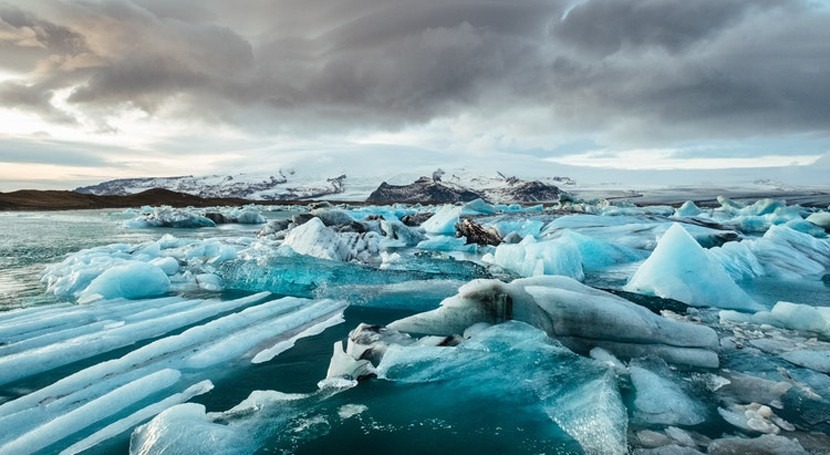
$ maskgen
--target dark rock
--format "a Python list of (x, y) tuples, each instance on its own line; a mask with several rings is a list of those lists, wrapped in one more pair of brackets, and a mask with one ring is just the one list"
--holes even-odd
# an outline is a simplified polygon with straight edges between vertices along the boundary
[(237, 223), (238, 219), (234, 217), (230, 217), (218, 212), (209, 212), (204, 214), (205, 217), (211, 220), (216, 224), (222, 224)]
[(422, 177), (411, 184), (399, 186), (384, 182), (368, 197), (367, 202), (374, 203), (392, 203), (399, 202), (440, 204), (471, 201), (483, 197), (479, 193), (462, 187), (446, 184), (429, 177)]
[(677, 300), (645, 295), (616, 289), (601, 289), (623, 298), (648, 309), (654, 313), (660, 315), (662, 310), (668, 310), (678, 314), (686, 314), (690, 306)]
[(525, 181), (512, 177), (507, 180), (509, 186), (501, 191), (503, 199), (515, 202), (552, 202), (559, 201), (561, 192), (560, 188), (536, 180), (532, 181)]
[(401, 222), (405, 225), (411, 227), (417, 227), (419, 226), (434, 214), (428, 213), (417, 213), (410, 215), (406, 215), (401, 218)]
[(298, 226), (303, 224), (315, 217), (315, 216), (309, 213), (303, 213), (299, 214), (296, 214), (292, 216), (292, 221), (294, 225)]
[(523, 238), (519, 234), (515, 232), (512, 232), (508, 234), (502, 239), (502, 243), (511, 244), (517, 244), (521, 242)]
[(467, 244), (491, 245), (496, 246), (500, 244), (502, 240), (497, 232), (493, 229), (487, 229), (469, 219), (465, 218), (455, 225), (457, 237), (465, 237), (467, 240)]

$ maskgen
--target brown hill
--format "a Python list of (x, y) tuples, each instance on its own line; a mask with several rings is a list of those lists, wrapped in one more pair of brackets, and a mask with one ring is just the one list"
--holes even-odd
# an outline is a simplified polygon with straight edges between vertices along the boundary
[(264, 202), (232, 198), (205, 198), (171, 191), (163, 189), (151, 189), (137, 194), (122, 196), (100, 196), (77, 193), (72, 191), (38, 190), (22, 190), (6, 193), (0, 192), (0, 210), (60, 210), (83, 209), (119, 208), (131, 207), (167, 205), (175, 207), (184, 207), (235, 206), (256, 203), (262, 204)]

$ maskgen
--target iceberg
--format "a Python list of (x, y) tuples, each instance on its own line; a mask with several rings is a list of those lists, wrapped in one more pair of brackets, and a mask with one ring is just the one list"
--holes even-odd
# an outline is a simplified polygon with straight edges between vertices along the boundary
[(127, 221), (125, 225), (130, 228), (157, 228), (161, 227), (180, 228), (192, 228), (215, 227), (217, 223), (206, 217), (184, 209), (175, 209), (168, 206), (152, 208), (150, 212), (131, 220)]
[[(645, 216), (615, 216), (584, 214), (576, 214), (559, 217), (548, 223), (542, 231), (541, 236), (545, 238), (556, 236), (558, 232), (567, 229), (585, 235), (594, 239), (603, 240), (615, 245), (637, 250), (652, 250), (656, 247), (657, 241), (671, 226), (677, 223), (663, 217)], [(716, 246), (738, 238), (738, 234), (730, 230), (685, 223), (684, 227), (691, 236), (700, 244), (705, 247)]]
[(719, 312), (721, 321), (744, 322), (749, 322), (757, 324), (767, 324), (782, 328), (803, 331), (814, 332), (830, 338), (830, 307), (818, 307), (781, 301), (777, 303), (770, 311), (760, 311), (753, 314), (749, 314), (726, 310)]
[(826, 230), (826, 231), (830, 231), (830, 212), (822, 211), (810, 214), (805, 220), (809, 222)]
[(808, 279), (817, 280), (822, 278), (830, 268), (830, 239), (814, 237), (806, 233), (793, 229), (786, 225), (772, 227), (760, 238), (728, 243), (718, 248), (713, 248), (708, 251), (713, 258), (720, 262), (734, 279), (749, 279), (766, 276), (782, 279)]
[(87, 303), (97, 300), (110, 300), (115, 298), (138, 299), (153, 297), (165, 294), (170, 289), (170, 281), (166, 273), (159, 267), (152, 264), (141, 262), (134, 262), (129, 264), (114, 267), (107, 270), (93, 280), (79, 295), (79, 303)]
[(654, 355), (669, 362), (711, 368), (718, 367), (718, 336), (712, 329), (704, 326), (670, 320), (657, 315), (645, 308), (609, 293), (591, 288), (567, 277), (547, 276), (515, 280), (510, 285), (497, 280), (475, 280), (461, 287), (457, 295), (444, 300), (439, 308), (392, 322), (387, 327), (402, 332), (446, 336), (463, 333), (468, 327), (481, 322), (493, 324), (513, 319), (525, 322), (542, 330), (578, 352), (588, 353), (593, 348), (600, 347), (620, 357), (627, 358)]
[(703, 212), (694, 202), (689, 200), (685, 202), (675, 211), (674, 216), (677, 217), (693, 217), (701, 215)]
[(309, 256), (273, 256), (259, 260), (235, 260), (222, 263), (217, 271), (227, 289), (233, 289), (251, 291), (268, 291), (278, 294), (302, 297), (312, 297), (317, 289), (350, 285), (362, 285), (375, 286), (399, 284), (409, 281), (444, 280), (466, 280), (491, 276), (485, 269), (471, 262), (418, 256), (399, 260), (384, 268), (376, 268), (350, 262), (344, 263), (320, 259)]
[(434, 215), (425, 221), (421, 226), (428, 234), (437, 235), (446, 235), (455, 236), (455, 226), (458, 222), (463, 209), (461, 206), (444, 205), (437, 210)]
[(326, 226), (320, 218), (315, 217), (310, 219), (305, 223), (291, 230), (286, 236), (282, 245), (289, 247), (297, 253), (319, 258), (337, 261), (349, 261), (353, 256), (353, 251), (343, 242), (338, 234), (330, 228)]
[(497, 247), (494, 256), (494, 263), (525, 277), (529, 277), (541, 275), (559, 275), (568, 276), (580, 280), (584, 279), (584, 273), (582, 265), (582, 257), (577, 246), (565, 239), (538, 242), (531, 236), (527, 236), (519, 244), (502, 244)]
[(748, 311), (762, 308), (740, 288), (718, 262), (712, 259), (702, 247), (679, 224), (675, 224), (661, 237), (657, 246), (650, 256), (639, 268), (624, 289), (629, 291), (678, 300), (693, 306), (705, 306)]

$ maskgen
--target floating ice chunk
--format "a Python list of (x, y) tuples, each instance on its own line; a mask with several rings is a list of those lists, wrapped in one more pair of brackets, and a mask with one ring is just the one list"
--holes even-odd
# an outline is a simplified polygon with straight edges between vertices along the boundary
[[(705, 411), (701, 404), (692, 399), (681, 387), (670, 378), (645, 368), (643, 362), (634, 360), (629, 366), (630, 377), (636, 392), (636, 397), (634, 401), (635, 410), (634, 414), (637, 419), (650, 424), (683, 425), (689, 426), (699, 424), (705, 420)], [(665, 375), (668, 371), (668, 368), (661, 369)]]
[(347, 404), (340, 407), (338, 411), (338, 414), (341, 419), (346, 420), (353, 417), (365, 412), (369, 408), (365, 405), (359, 404)]
[(489, 204), (480, 198), (475, 199), (475, 200), (468, 202), (462, 206), (462, 215), (489, 215), (496, 214), (497, 210), (495, 206)]
[(613, 243), (600, 239), (596, 239), (570, 230), (559, 231), (558, 236), (552, 237), (564, 239), (576, 246), (580, 253), (582, 260), (583, 269), (587, 271), (597, 271), (610, 266), (643, 260), (649, 255), (644, 251), (613, 244)]
[[(297, 334), (302, 333), (304, 337), (320, 332), (323, 328), (333, 325), (342, 321), (342, 312), (348, 304), (341, 301), (326, 300), (311, 302), (290, 298), (283, 298), (281, 311), (287, 314), (268, 315), (269, 319), (259, 324), (237, 330), (233, 333), (223, 337), (220, 342), (208, 347), (204, 347), (190, 357), (187, 362), (188, 367), (203, 368), (232, 360), (252, 350), (265, 340), (277, 338), (281, 334)], [(262, 356), (257, 359), (255, 363), (259, 363), (269, 360), (278, 354), (281, 350), (273, 346), (269, 349), (261, 352)], [(339, 316), (313, 332), (304, 332), (307, 328), (329, 320), (334, 316)], [(295, 341), (297, 337), (288, 337), (278, 341)], [(248, 315), (255, 312), (250, 308)], [(290, 348), (290, 343), (285, 349)]]
[(749, 279), (761, 276), (768, 276), (785, 279), (821, 279), (830, 267), (830, 240), (814, 237), (786, 226), (773, 226), (760, 238), (738, 242), (730, 242), (718, 248), (713, 248), (708, 251), (711, 256), (721, 263), (734, 279)]
[(222, 454), (253, 453), (256, 449), (244, 433), (237, 432), (229, 426), (213, 423), (206, 413), (205, 405), (190, 403), (184, 403), (172, 407), (162, 412), (151, 421), (135, 430), (130, 441), (130, 455), (181, 454), (207, 454), (211, 453)]
[(214, 274), (210, 273), (203, 274), (197, 274), (195, 278), (199, 288), (209, 291), (214, 292), (219, 292), (224, 289), (223, 284), (221, 278)]
[[(596, 347), (590, 350), (589, 355), (592, 359), (605, 363), (611, 367), (619, 374), (627, 372), (627, 368), (625, 364), (624, 364), (612, 354), (606, 350), (598, 347)], [(466, 332), (465, 335), (466, 338)]]
[(397, 220), (389, 220), (385, 219), (380, 221), (380, 228), (384, 235), (389, 240), (393, 240), (398, 241), (402, 244), (399, 246), (413, 246), (425, 239), (425, 236), (420, 232), (405, 225), (401, 222)]
[[(674, 223), (645, 216), (605, 216), (582, 214), (563, 216), (555, 219), (545, 226), (541, 234), (543, 238), (553, 237), (563, 230), (568, 229), (595, 239), (603, 240), (612, 244), (638, 250), (653, 250), (658, 240)], [(737, 232), (700, 226), (693, 224), (684, 224), (684, 229), (699, 243), (705, 247), (709, 247), (722, 244), (726, 241), (737, 239)]]
[(67, 413), (61, 415), (47, 423), (29, 432), (22, 435), (0, 447), (0, 453), (34, 453), (88, 426), (106, 418), (131, 404), (138, 402), (143, 398), (166, 388), (176, 383), (182, 375), (178, 370), (165, 369), (134, 381)]
[(539, 235), (545, 223), (543, 221), (535, 219), (515, 218), (503, 218), (493, 222), (486, 224), (495, 227), (502, 239), (513, 232), (523, 238), (529, 235), (535, 237)]
[(183, 228), (191, 228), (214, 227), (217, 225), (211, 220), (201, 215), (185, 209), (176, 209), (166, 206), (153, 208), (151, 212), (126, 222), (125, 225), (130, 228), (155, 228), (160, 227)]
[(816, 212), (808, 216), (805, 220), (809, 222), (826, 230), (830, 230), (830, 212), (820, 211), (822, 212)]
[(214, 386), (211, 381), (205, 380), (187, 388), (184, 392), (174, 394), (158, 402), (148, 406), (138, 411), (123, 419), (117, 421), (76, 443), (62, 451), (59, 455), (72, 455), (81, 453), (103, 442), (127, 431), (148, 420), (168, 408), (175, 405), (183, 403), (196, 396), (204, 394), (212, 390)]
[[(727, 374), (728, 379), (721, 379), (728, 381), (724, 386), (713, 390), (717, 391), (722, 402), (743, 403), (748, 403), (755, 402), (778, 408), (782, 407), (781, 399), (783, 395), (789, 391), (793, 386), (790, 382), (770, 380), (746, 374), (735, 372), (731, 372)], [(709, 387), (711, 391), (714, 387)]]
[(784, 454), (791, 455), (806, 455), (808, 454), (797, 440), (777, 435), (767, 434), (754, 439), (742, 438), (728, 438), (716, 439), (709, 445), (707, 454), (712, 455), (740, 455), (747, 454), (770, 455)]
[(478, 245), (474, 244), (467, 244), (467, 239), (463, 237), (458, 238), (453, 236), (436, 236), (420, 242), (416, 247), (420, 249), (439, 251), (457, 251), (473, 253), (478, 250)]
[(794, 431), (795, 429), (790, 423), (782, 419), (773, 412), (768, 406), (757, 403), (752, 403), (747, 405), (733, 404), (728, 409), (718, 408), (719, 414), (729, 423), (739, 428), (752, 432), (756, 432), (772, 434), (778, 434), (782, 429), (788, 431)]
[[(318, 383), (319, 391), (308, 394), (287, 394), (274, 391), (253, 391), (246, 399), (227, 411), (207, 413), (203, 405), (187, 403), (174, 406), (161, 413), (148, 423), (135, 430), (130, 441), (130, 453), (135, 455), (174, 454), (252, 454), (258, 451), (266, 438), (276, 435), (279, 439), (283, 435), (293, 443), (297, 443), (295, 428), (288, 427), (298, 416), (312, 414), (322, 401), (335, 394), (356, 386), (356, 381), (330, 380)], [(318, 420), (324, 416), (310, 417)]]
[(457, 295), (444, 300), (438, 309), (421, 313), (392, 322), (388, 327), (405, 332), (448, 336), (463, 333), (467, 327), (480, 322), (493, 324), (512, 319), (523, 321), (541, 329), (569, 346), (585, 353), (598, 346), (608, 350), (616, 355), (629, 358), (652, 354), (671, 362), (712, 368), (718, 365), (717, 351), (719, 344), (718, 337), (712, 329), (698, 325), (670, 320), (657, 315), (645, 308), (609, 293), (591, 288), (567, 277), (547, 276), (516, 280), (509, 284), (494, 280), (475, 280), (461, 287)]
[(347, 212), (340, 210), (329, 208), (319, 208), (311, 211), (310, 214), (318, 218), (327, 226), (336, 226), (349, 225), (355, 221)]
[(371, 363), (367, 360), (356, 360), (351, 356), (346, 353), (341, 340), (333, 344), (333, 354), (326, 375), (327, 378), (343, 377), (352, 379), (356, 379), (376, 374), (375, 369)]
[[(239, 308), (267, 297), (269, 293), (262, 293), (250, 297), (229, 301), (218, 301), (208, 302), (185, 311), (177, 311), (177, 308), (126, 324), (111, 327), (101, 332), (85, 333), (74, 338), (57, 343), (43, 346), (6, 356), (0, 358), (0, 384), (4, 384), (83, 359), (149, 338), (158, 336), (223, 312)], [(237, 314), (225, 317), (231, 320)], [(0, 409), (11, 404), (6, 402)]]
[(361, 285), (372, 286), (396, 284), (413, 281), (440, 279), (468, 280), (473, 278), (490, 276), (487, 270), (473, 262), (426, 257), (408, 257), (394, 262), (382, 269), (360, 265), (355, 263), (342, 263), (305, 256), (282, 257), (273, 256), (263, 261), (245, 260), (230, 261), (222, 265), (218, 272), (229, 289), (257, 291), (266, 290), (279, 294), (310, 297), (316, 289), (347, 285)]
[(166, 273), (159, 267), (151, 264), (140, 262), (135, 262), (114, 267), (105, 271), (93, 280), (79, 295), (79, 303), (88, 303), (95, 300), (120, 298), (133, 299), (139, 299), (159, 296), (169, 291), (170, 281)]
[[(330, 312), (299, 326), (301, 328), (294, 327), (288, 333), (297, 332), (295, 331), (302, 330), (286, 339), (282, 339), (273, 345), (257, 353), (251, 360), (253, 364), (268, 362), (281, 353), (293, 347), (297, 340), (308, 337), (320, 334), (328, 328), (344, 322), (342, 310), (347, 306), (345, 302), (340, 301), (338, 302), (330, 302), (335, 305), (330, 305)], [(337, 306), (341, 307), (339, 310)]]
[(166, 275), (170, 276), (174, 275), (179, 272), (179, 262), (175, 258), (171, 257), (159, 257), (161, 258), (156, 258), (149, 261), (150, 264), (159, 267)]
[(794, 330), (815, 332), (830, 337), (830, 307), (818, 307), (781, 301), (777, 303), (770, 311), (760, 311), (753, 314), (749, 314), (726, 310), (720, 312), (720, 321), (750, 322), (758, 324), (766, 324)]
[(339, 261), (348, 261), (352, 256), (352, 252), (336, 232), (329, 228), (318, 218), (313, 218), (305, 223), (291, 230), (285, 238), (283, 245), (289, 246), (297, 253), (324, 259)]
[(241, 224), (263, 224), (267, 222), (267, 219), (254, 209), (248, 209), (241, 211), (237, 216), (237, 222)]
[(693, 217), (701, 215), (702, 211), (700, 209), (693, 201), (690, 200), (685, 202), (675, 211), (674, 216), (677, 217)]
[(421, 226), (428, 234), (439, 235), (455, 235), (455, 225), (459, 222), (459, 217), (462, 212), (462, 206), (444, 205), (431, 217), (424, 222)]
[(674, 224), (663, 236), (649, 258), (643, 263), (625, 287), (628, 291), (654, 295), (665, 298), (672, 298), (694, 306), (709, 306), (723, 308), (746, 310), (756, 310), (762, 308), (735, 283), (718, 262), (711, 259), (703, 248), (678, 224)]
[(582, 266), (582, 257), (577, 246), (566, 239), (549, 240), (538, 242), (531, 236), (527, 236), (519, 244), (500, 244), (496, 249), (494, 260), (496, 264), (526, 277), (542, 275), (559, 275), (568, 276), (580, 280), (584, 279), (584, 272)]
[(826, 350), (819, 350), (815, 351), (811, 350), (794, 350), (781, 354), (782, 358), (794, 364), (817, 371), (830, 374), (830, 351)]
[(336, 298), (348, 301), (353, 306), (362, 306), (378, 308), (391, 308), (415, 311), (422, 311), (436, 308), (441, 300), (455, 294), (459, 288), (466, 281), (456, 280), (435, 280), (413, 280), (400, 283), (380, 284), (344, 284), (331, 287), (327, 286), (320, 288), (314, 292), (314, 298)]

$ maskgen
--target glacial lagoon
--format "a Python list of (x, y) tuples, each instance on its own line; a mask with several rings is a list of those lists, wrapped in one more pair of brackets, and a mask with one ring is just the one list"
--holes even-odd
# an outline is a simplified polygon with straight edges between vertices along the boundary
[[(0, 453), (361, 453), (368, 450), (401, 453), (749, 453), (765, 448), (776, 453), (825, 453), (830, 445), (830, 246), (827, 211), (767, 200), (745, 205), (724, 198), (715, 207), (639, 207), (595, 201), (552, 207), (495, 206), (481, 202), (441, 206), (353, 206), (217, 208), (211, 211), (246, 223), (217, 223), (202, 209), (146, 208), (122, 210), (0, 213), (0, 409)], [(498, 245), (481, 245), (455, 236), (458, 220), (467, 218), (499, 239)]]

